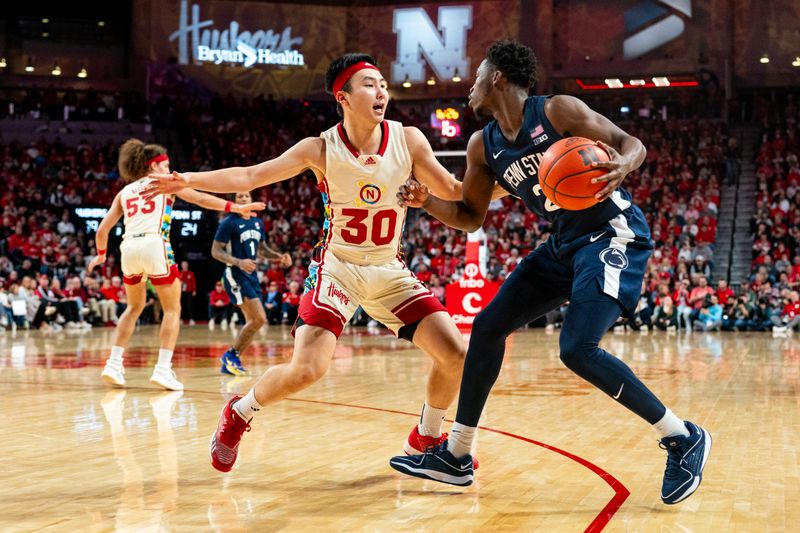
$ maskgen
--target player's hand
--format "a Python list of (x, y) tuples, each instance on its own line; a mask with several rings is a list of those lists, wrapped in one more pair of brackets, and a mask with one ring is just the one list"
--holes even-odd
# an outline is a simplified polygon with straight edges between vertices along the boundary
[(151, 174), (147, 176), (153, 180), (141, 193), (145, 200), (149, 200), (161, 194), (169, 195), (174, 194), (185, 188), (189, 187), (188, 179), (184, 174), (174, 171), (170, 174)]
[(246, 204), (241, 205), (239, 204), (232, 204), (231, 208), (231, 212), (239, 214), (242, 218), (247, 219), (257, 215), (257, 211), (262, 211), (266, 208), (266, 204), (262, 202), (253, 202)]
[(87, 272), (90, 273), (97, 267), (105, 262), (106, 258), (105, 254), (101, 255), (96, 255), (87, 266)]
[(257, 267), (256, 262), (250, 259), (243, 259), (238, 261), (237, 266), (242, 270), (249, 274), (255, 271)]
[(596, 144), (608, 153), (610, 160), (605, 162), (593, 162), (591, 166), (595, 168), (606, 168), (610, 171), (603, 176), (592, 179), (592, 183), (598, 183), (607, 182), (606, 186), (595, 195), (596, 199), (601, 202), (608, 198), (622, 183), (627, 174), (634, 170), (632, 163), (629, 159), (623, 156), (616, 150), (612, 147), (598, 140)]
[(398, 204), (402, 207), (410, 207), (421, 208), (428, 199), (430, 195), (430, 191), (426, 185), (419, 183), (415, 178), (408, 178), (400, 188), (396, 196), (398, 200)]
[(284, 268), (288, 268), (292, 265), (292, 261), (291, 257), (288, 253), (284, 253), (280, 256), (279, 260), (279, 264)]

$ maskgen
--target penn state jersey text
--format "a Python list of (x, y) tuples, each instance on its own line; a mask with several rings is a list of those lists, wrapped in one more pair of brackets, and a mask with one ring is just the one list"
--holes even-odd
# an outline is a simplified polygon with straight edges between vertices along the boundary
[(552, 223), (552, 230), (563, 242), (569, 242), (598, 228), (631, 206), (631, 195), (620, 187), (606, 200), (586, 210), (572, 211), (561, 209), (546, 198), (539, 185), (538, 170), (545, 151), (554, 143), (562, 138), (549, 121), (543, 109), (549, 96), (531, 96), (525, 100), (522, 126), (515, 140), (511, 142), (505, 138), (495, 119), (483, 128), (485, 158), (497, 181), (506, 191), (521, 199), (529, 210)]
[(247, 259), (256, 260), (260, 243), (263, 238), (263, 224), (261, 220), (256, 217), (245, 220), (237, 214), (230, 214), (221, 222), (213, 239), (226, 244), (231, 242), (231, 255), (238, 259)]

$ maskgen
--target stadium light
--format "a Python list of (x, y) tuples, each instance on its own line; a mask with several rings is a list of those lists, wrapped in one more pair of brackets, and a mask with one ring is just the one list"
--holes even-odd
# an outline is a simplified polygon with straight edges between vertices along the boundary
[(666, 77), (654, 77), (653, 76), (652, 81), (656, 87), (666, 87), (670, 85), (670, 80)]
[(97, 24), (100, 27), (105, 27), (106, 23), (105, 21), (101, 20), (99, 20)]
[(645, 81), (644, 79), (631, 79), (629, 83), (633, 86), (644, 86), (646, 82)]
[(52, 70), (51, 73), (54, 76), (60, 76), (62, 73), (62, 71), (60, 67), (56, 61)]
[(622, 88), (623, 84), (621, 80), (617, 78), (608, 78), (604, 80), (605, 84), (610, 88)]
[(458, 68), (456, 68), (454, 74), (452, 78), (452, 82), (457, 83), (461, 82), (462, 80), (459, 73)]
[(402, 83), (402, 87), (405, 88), (410, 88), (412, 85), (408, 74), (407, 74), (404, 81)]
[(6, 68), (7, 66), (7, 62), (5, 58), (4, 57), (0, 57), (0, 68)]
[(800, 67), (800, 56), (797, 56), (792, 62), (792, 66), (795, 67)]
[(31, 73), (29, 72), (34, 72), (35, 69), (34, 68), (32, 61), (32, 60), (29, 56), (28, 61), (28, 62), (25, 68), (25, 71)]
[(765, 64), (769, 63), (770, 61), (769, 57), (766, 53), (762, 55), (760, 59), (760, 63)]
[(86, 78), (88, 77), (88, 73), (86, 68), (84, 67), (82, 67), (78, 73), (77, 76), (79, 78)]
[(432, 86), (436, 84), (436, 81), (434, 77), (432, 76), (426, 81), (427, 85)]
[(41, 21), (44, 24), (48, 24), (49, 22), (49, 18), (42, 18)]

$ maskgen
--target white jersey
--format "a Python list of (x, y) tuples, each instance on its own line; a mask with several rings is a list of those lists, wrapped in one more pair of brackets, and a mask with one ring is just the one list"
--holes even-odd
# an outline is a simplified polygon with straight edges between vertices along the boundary
[(412, 172), (412, 161), (406, 143), (402, 124), (395, 121), (383, 120), (380, 125), (382, 129), (382, 141), (377, 154), (361, 155), (350, 143), (341, 123), (321, 134), (326, 144), (326, 173), (320, 185), (322, 193), (326, 218), (323, 229), (323, 244), (340, 259), (357, 264), (383, 264), (391, 261), (398, 256), (406, 211), (397, 204), (396, 193)]
[(171, 222), (171, 215), (173, 200), (173, 195), (159, 195), (150, 200), (146, 200), (141, 196), (141, 192), (152, 180), (146, 176), (125, 186), (120, 193), (121, 206), (124, 214), (124, 229), (123, 240), (134, 236), (159, 235), (168, 242)]

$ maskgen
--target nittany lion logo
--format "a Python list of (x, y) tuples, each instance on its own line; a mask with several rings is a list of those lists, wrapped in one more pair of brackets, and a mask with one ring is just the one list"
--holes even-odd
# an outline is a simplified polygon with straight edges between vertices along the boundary
[(629, 263), (628, 259), (622, 251), (616, 248), (609, 247), (600, 252), (599, 257), (602, 262), (610, 267), (622, 270), (628, 267)]

